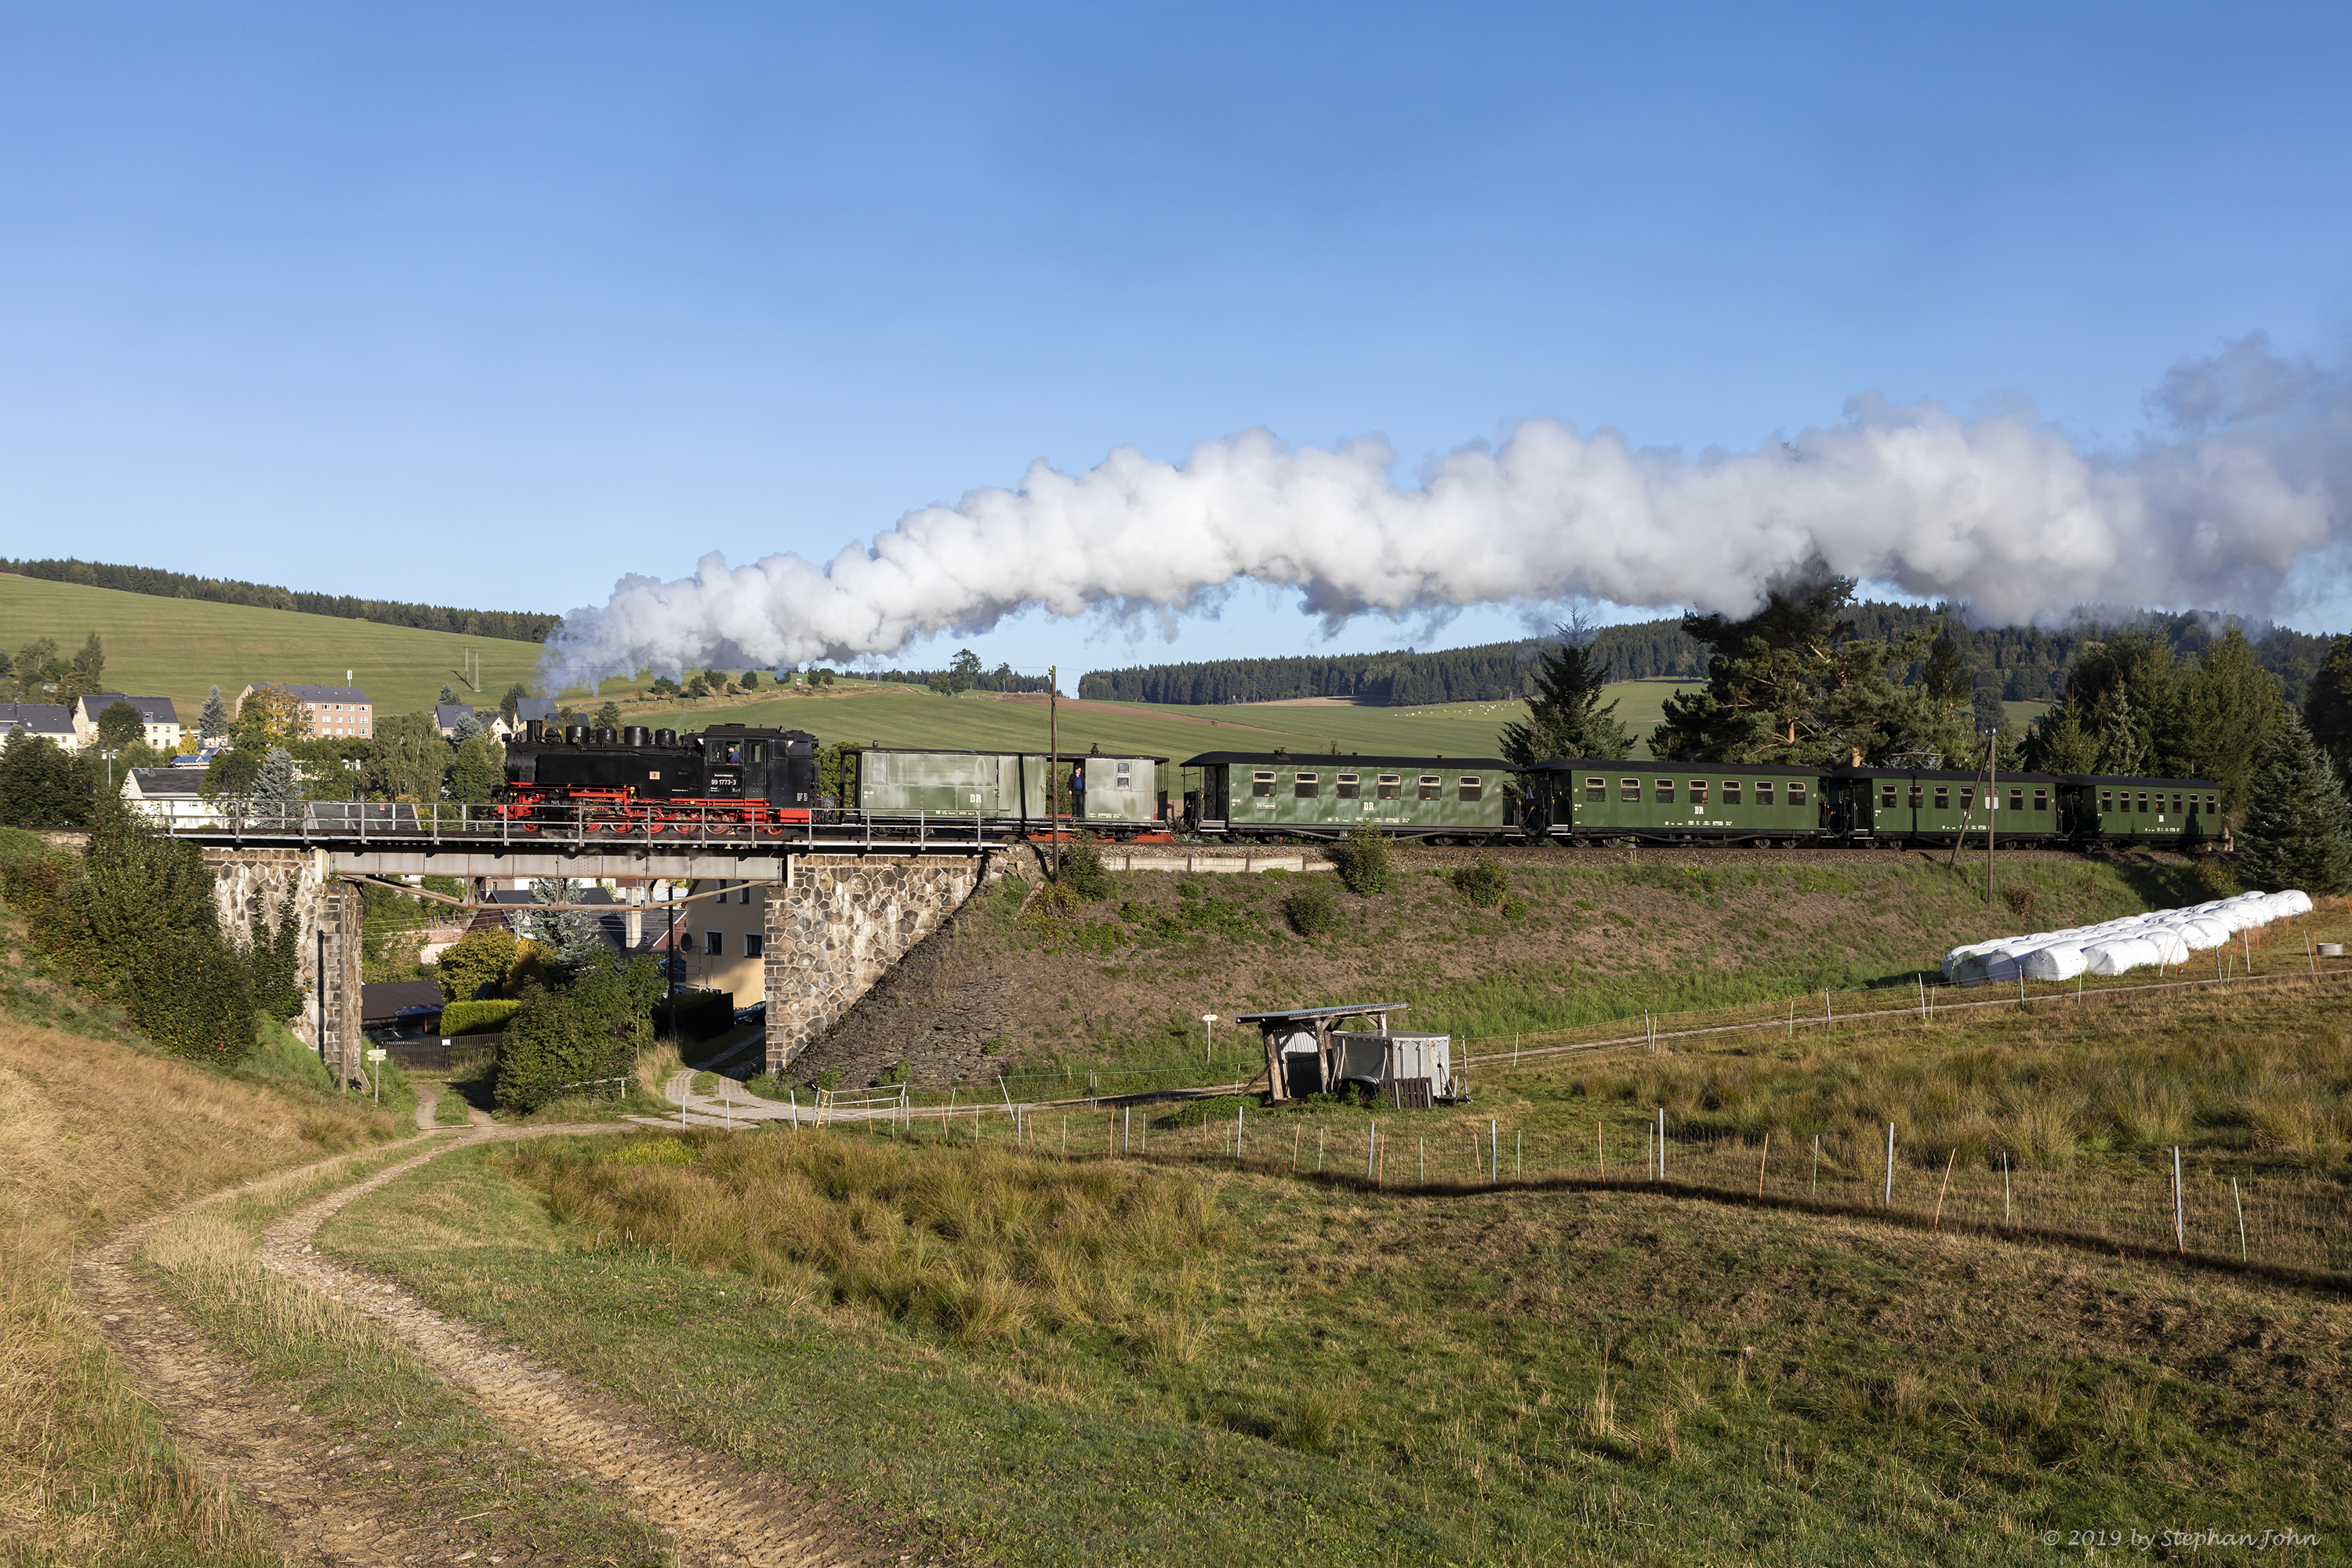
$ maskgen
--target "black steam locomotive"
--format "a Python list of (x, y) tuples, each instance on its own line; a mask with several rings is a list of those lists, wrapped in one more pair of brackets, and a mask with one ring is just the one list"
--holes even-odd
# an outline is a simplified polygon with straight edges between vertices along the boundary
[(815, 737), (806, 732), (718, 724), (682, 739), (675, 730), (548, 725), (534, 720), (507, 749), (500, 815), (525, 824), (553, 822), (637, 837), (699, 833), (718, 825), (781, 836), (788, 826), (811, 823), (818, 798)]

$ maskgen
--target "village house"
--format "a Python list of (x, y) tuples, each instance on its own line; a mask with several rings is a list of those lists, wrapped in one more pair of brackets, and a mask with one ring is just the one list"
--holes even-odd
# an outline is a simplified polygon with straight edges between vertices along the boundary
[[(338, 687), (297, 685), (282, 687), (300, 703), (309, 718), (312, 736), (332, 739), (373, 739), (373, 704), (366, 692), (353, 686)], [(262, 686), (251, 682), (239, 693), (238, 708)]]
[(69, 705), (26, 702), (0, 702), (0, 741), (14, 731), (23, 730), (35, 736), (49, 739), (64, 749), (73, 750), (77, 743)]
[(142, 740), (158, 752), (171, 752), (180, 745), (183, 731), (173, 701), (161, 696), (130, 696), (120, 693), (100, 693), (80, 697), (72, 707), (69, 720), (74, 747), (79, 750), (97, 742), (100, 719), (108, 709), (119, 703), (129, 705), (139, 712), (143, 727)]

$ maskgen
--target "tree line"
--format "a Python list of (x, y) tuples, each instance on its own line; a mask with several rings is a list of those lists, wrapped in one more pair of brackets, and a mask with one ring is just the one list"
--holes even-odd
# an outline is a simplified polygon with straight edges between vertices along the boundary
[(562, 624), (561, 615), (515, 611), (489, 611), (296, 591), (284, 587), (229, 579), (208, 578), (152, 568), (73, 559), (15, 560), (0, 556), (0, 570), (29, 577), (163, 597), (198, 600), (320, 615), (475, 637), (541, 643)]
[[(1385, 705), (1527, 700), (1540, 688), (1539, 665), (1558, 639), (1535, 639), (1437, 651), (1214, 660), (1089, 672), (1078, 683), (1081, 697), (1108, 700), (1193, 705), (1337, 697)], [(1895, 642), (1922, 630), (1948, 640), (1969, 674), (1971, 693), (1981, 689), (1989, 701), (2057, 700), (2084, 650), (2126, 631), (2155, 637), (2179, 661), (2193, 662), (2231, 627), (2213, 616), (2129, 610), (2092, 613), (2072, 629), (1969, 626), (1963, 605), (1910, 606), (1866, 601), (1842, 605), (1842, 616), (1865, 641)], [(1583, 648), (1605, 681), (1706, 678), (1712, 649), (1690, 631), (1685, 618), (1586, 628)], [(2274, 677), (2287, 700), (2299, 701), (2328, 654), (2329, 639), (2279, 627), (2240, 628), (2259, 666)]]

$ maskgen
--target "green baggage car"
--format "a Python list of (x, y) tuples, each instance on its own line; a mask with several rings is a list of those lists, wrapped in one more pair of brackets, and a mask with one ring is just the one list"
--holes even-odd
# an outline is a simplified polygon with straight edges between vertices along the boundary
[(1616, 842), (1703, 843), (1794, 846), (1823, 836), (1821, 771), (1771, 764), (1731, 764), (1558, 758), (1530, 767), (1525, 773), (1530, 831), (1577, 846)]
[(1343, 837), (1361, 822), (1371, 821), (1394, 837), (1442, 844), (1501, 843), (1520, 837), (1512, 767), (1499, 759), (1226, 752), (1202, 753), (1182, 763), (1185, 815), (1199, 834), (1212, 837)]
[[(1048, 754), (932, 751), (891, 748), (845, 748), (844, 809), (850, 814), (882, 820), (978, 820), (991, 826), (1014, 831), (1046, 830), (1047, 783), (1055, 762)], [(1158, 827), (1167, 805), (1158, 779), (1164, 757), (1064, 754), (1057, 763), (1068, 792), (1066, 809), (1076, 827), (1118, 838)]]

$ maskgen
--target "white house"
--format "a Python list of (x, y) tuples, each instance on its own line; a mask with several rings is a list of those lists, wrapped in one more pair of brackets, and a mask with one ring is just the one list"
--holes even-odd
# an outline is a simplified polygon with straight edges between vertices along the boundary
[(67, 750), (73, 750), (78, 743), (68, 705), (16, 702), (0, 702), (0, 742), (11, 732), (22, 729), (34, 735), (48, 739)]
[(205, 775), (202, 769), (168, 767), (132, 769), (121, 790), (121, 798), (159, 822), (193, 826), (219, 820), (219, 811), (201, 798), (200, 788)]
[(152, 749), (167, 752), (176, 749), (182, 739), (182, 728), (173, 703), (168, 698), (154, 696), (130, 696), (120, 693), (101, 693), (80, 697), (72, 707), (71, 725), (76, 749), (85, 748), (97, 742), (100, 719), (107, 710), (118, 703), (128, 704), (139, 712), (143, 727), (143, 740)]

